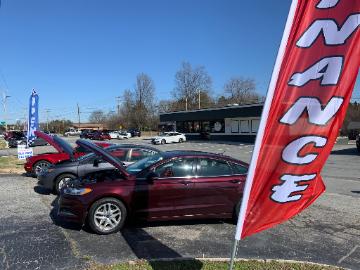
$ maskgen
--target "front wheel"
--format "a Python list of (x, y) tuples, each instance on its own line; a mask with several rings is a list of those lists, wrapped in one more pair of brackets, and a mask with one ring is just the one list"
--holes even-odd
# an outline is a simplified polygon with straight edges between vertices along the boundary
[(33, 172), (35, 175), (36, 176), (43, 170), (48, 168), (51, 164), (50, 162), (43, 160), (36, 162), (33, 166)]
[(182, 143), (183, 141), (183, 139), (181, 137), (179, 140), (179, 143)]
[(89, 225), (92, 230), (96, 233), (106, 235), (104, 234), (109, 234), (114, 233), (120, 230), (124, 225), (126, 219), (127, 213), (126, 207), (122, 202), (117, 199), (113, 198), (103, 198), (94, 203), (90, 208), (88, 219)]
[(166, 140), (164, 138), (162, 141), (161, 139), (161, 144), (166, 144)]
[(61, 189), (66, 186), (67, 183), (71, 180), (77, 178), (74, 175), (70, 174), (63, 174), (59, 176), (56, 179), (55, 183), (54, 190), (56, 194), (59, 194)]

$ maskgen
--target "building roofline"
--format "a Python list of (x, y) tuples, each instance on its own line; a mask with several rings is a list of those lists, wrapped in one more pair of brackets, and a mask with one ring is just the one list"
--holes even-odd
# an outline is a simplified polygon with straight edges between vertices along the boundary
[(236, 109), (240, 108), (257, 107), (262, 106), (265, 104), (263, 103), (253, 103), (255, 104), (250, 104), (231, 106), (227, 106), (218, 108), (214, 108), (200, 109), (196, 110), (182, 111), (168, 112), (158, 113), (161, 115), (171, 114), (184, 113), (198, 112), (207, 111), (211, 111), (229, 109)]

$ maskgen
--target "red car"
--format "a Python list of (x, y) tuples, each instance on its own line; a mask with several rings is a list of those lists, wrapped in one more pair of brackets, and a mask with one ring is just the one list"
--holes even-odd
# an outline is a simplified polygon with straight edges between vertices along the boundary
[(160, 220), (210, 218), (228, 218), (237, 217), (246, 177), (248, 164), (224, 155), (192, 151), (175, 151), (163, 152), (143, 159), (129, 166), (125, 169), (119, 161), (101, 148), (87, 141), (78, 140), (77, 144), (87, 148), (103, 159), (116, 167), (108, 170), (92, 172), (81, 179), (75, 179), (69, 182), (60, 192), (58, 216), (63, 219), (81, 224), (88, 223), (92, 230), (99, 234), (109, 234), (120, 230), (129, 217), (141, 218), (147, 220)]
[[(67, 160), (71, 159), (75, 159), (79, 157), (84, 155), (90, 151), (80, 146), (72, 147), (69, 143), (57, 136), (51, 136), (43, 132), (39, 131), (35, 131), (35, 135), (40, 138), (44, 139), (46, 141), (55, 148), (57, 152), (47, 153), (36, 155), (31, 157), (27, 159), (25, 165), (24, 163), (24, 168), (26, 172), (32, 175), (36, 176), (42, 169), (47, 168), (51, 164), (55, 164)], [(102, 147), (106, 147), (112, 145), (109, 143), (98, 143), (96, 144)]]

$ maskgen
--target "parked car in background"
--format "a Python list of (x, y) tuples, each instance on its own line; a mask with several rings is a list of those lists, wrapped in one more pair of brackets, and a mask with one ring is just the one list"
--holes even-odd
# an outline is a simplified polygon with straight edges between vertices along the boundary
[(81, 130), (70, 128), (72, 129), (68, 129), (64, 134), (64, 136), (79, 136), (81, 134)]
[(95, 131), (96, 130), (89, 129), (85, 129), (83, 130), (82, 130), (80, 134), (80, 138), (87, 139), (89, 139)]
[[(68, 142), (57, 136), (51, 136), (40, 131), (35, 131), (35, 134), (37, 137), (42, 139), (55, 148), (56, 152), (51, 152), (35, 155), (31, 157), (27, 158), (26, 162), (24, 166), (25, 171), (29, 174), (35, 176), (42, 170), (48, 167), (52, 164), (55, 164), (66, 160), (75, 159), (88, 153), (89, 150), (80, 146), (72, 147)], [(112, 144), (106, 143), (101, 143), (97, 143), (97, 145), (101, 147), (107, 147)]]
[[(45, 170), (41, 171), (38, 175), (39, 184), (43, 185), (46, 188), (56, 193), (70, 180), (78, 177), (82, 177), (87, 174), (92, 172), (106, 170), (115, 168), (105, 160), (93, 153), (89, 154), (81, 157), (76, 160), (71, 160), (58, 164), (55, 166), (50, 166)], [(118, 144), (103, 149), (118, 161), (124, 166), (129, 165), (137, 161), (152, 155), (158, 154), (160, 150), (148, 146), (129, 144)]]
[(58, 216), (65, 220), (82, 224), (87, 223), (93, 231), (99, 234), (108, 234), (113, 233), (121, 229), (128, 218), (133, 217), (148, 220), (175, 220), (207, 218), (237, 218), (239, 210), (248, 167), (246, 163), (223, 155), (192, 151), (177, 151), (163, 152), (143, 159), (125, 168), (120, 161), (102, 149), (82, 140), (77, 144), (88, 148), (115, 167), (111, 170), (97, 171), (78, 179), (72, 180), (61, 190), (59, 201)]
[(141, 137), (141, 131), (137, 129), (129, 129), (127, 132), (131, 134), (131, 137)]
[(94, 133), (90, 134), (89, 139), (94, 140), (110, 140), (111, 138), (108, 132), (104, 131), (95, 131)]
[(358, 135), (356, 139), (356, 144), (358, 152), (360, 153), (360, 135)]
[(118, 139), (128, 139), (132, 137), (131, 133), (130, 133), (126, 131), (120, 131), (119, 134)]
[(184, 134), (176, 132), (165, 132), (163, 133), (162, 133), (158, 136), (155, 137), (151, 140), (153, 144), (158, 144), (175, 143), (181, 143), (186, 141), (186, 137)]
[[(9, 148), (15, 148), (19, 145), (26, 145), (27, 143), (27, 141), (26, 132), (13, 132), (11, 136), (7, 138)], [(48, 142), (43, 139), (39, 137), (36, 137), (29, 145), (30, 147), (43, 146), (48, 145)]]
[(124, 131), (110, 131), (109, 134), (112, 140), (113, 139), (127, 139), (131, 138), (131, 133)]
[(19, 140), (23, 139), (22, 138), (26, 136), (25, 133), (27, 131), (9, 131), (4, 133), (4, 139), (8, 141), (12, 138)]

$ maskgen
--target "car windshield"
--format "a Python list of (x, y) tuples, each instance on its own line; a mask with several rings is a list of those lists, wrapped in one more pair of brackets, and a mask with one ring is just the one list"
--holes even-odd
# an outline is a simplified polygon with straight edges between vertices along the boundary
[(136, 174), (146, 168), (159, 161), (163, 159), (163, 156), (160, 154), (155, 154), (155, 155), (147, 157), (147, 158), (140, 160), (130, 165), (126, 168), (126, 171), (131, 174)]

